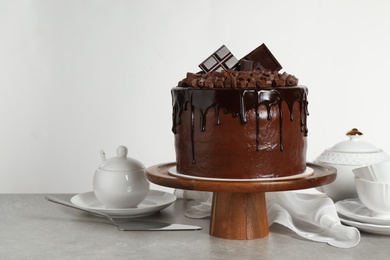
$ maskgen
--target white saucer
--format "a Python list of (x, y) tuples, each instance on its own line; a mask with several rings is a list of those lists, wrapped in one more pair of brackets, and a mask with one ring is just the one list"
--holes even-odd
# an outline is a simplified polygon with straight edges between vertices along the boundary
[(342, 215), (349, 218), (349, 219), (364, 223), (380, 225), (390, 225), (390, 219), (388, 218), (373, 217), (372, 215), (372, 211), (363, 205), (358, 198), (354, 198), (352, 199), (348, 199), (336, 202), (335, 204), (337, 212)]
[(240, 179), (218, 178), (213, 178), (194, 176), (184, 174), (177, 172), (176, 165), (168, 170), (169, 174), (176, 177), (189, 179), (198, 180), (214, 181), (239, 182), (249, 182), (270, 181), (274, 181), (289, 180), (303, 178), (310, 176), (314, 174), (314, 170), (310, 167), (306, 167), (305, 172), (301, 173), (295, 175), (282, 177), (255, 178), (247, 179)]
[(76, 205), (84, 208), (107, 214), (113, 217), (120, 218), (132, 218), (144, 216), (153, 214), (167, 207), (176, 201), (176, 196), (172, 194), (161, 191), (154, 190), (150, 190), (147, 196), (137, 207), (133, 208), (106, 208), (96, 197), (93, 191), (79, 194), (72, 197), (71, 202)]
[(369, 233), (381, 235), (390, 235), (390, 226), (388, 225), (380, 225), (365, 223), (363, 223), (355, 221), (340, 217), (341, 222), (350, 226), (355, 227), (362, 231)]

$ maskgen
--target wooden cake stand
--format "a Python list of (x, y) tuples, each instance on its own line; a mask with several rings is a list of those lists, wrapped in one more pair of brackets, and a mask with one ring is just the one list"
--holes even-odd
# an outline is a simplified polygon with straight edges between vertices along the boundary
[(166, 163), (149, 167), (146, 171), (147, 178), (152, 182), (160, 185), (179, 189), (203, 191), (213, 191), (213, 197), (209, 231), (210, 235), (222, 238), (231, 239), (238, 239), (245, 240), (266, 237), (269, 233), (265, 192), (293, 190), (311, 188), (330, 183), (336, 179), (336, 169), (332, 167), (326, 167), (310, 163), (306, 165), (314, 170), (313, 174), (309, 176), (295, 179), (247, 181), (230, 181), (214, 179), (208, 180), (193, 178), (185, 178), (174, 176), (169, 173), (169, 169), (175, 167), (176, 163)]

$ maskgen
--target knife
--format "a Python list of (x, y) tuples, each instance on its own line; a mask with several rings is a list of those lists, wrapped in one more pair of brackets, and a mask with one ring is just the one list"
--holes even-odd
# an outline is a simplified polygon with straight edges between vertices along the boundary
[(138, 220), (134, 219), (125, 221), (118, 223), (110, 216), (106, 214), (93, 210), (86, 209), (56, 198), (48, 196), (44, 198), (49, 201), (65, 206), (84, 211), (89, 213), (107, 218), (111, 222), (121, 231), (173, 231), (196, 230), (201, 230), (202, 227), (190, 225), (178, 224), (174, 224), (161, 222), (151, 221)]
[(181, 224), (175, 224), (159, 222), (152, 221), (130, 220), (131, 221), (126, 221), (121, 223), (117, 223), (118, 229), (122, 231), (175, 231), (196, 230), (201, 230), (202, 228), (198, 226), (187, 225)]

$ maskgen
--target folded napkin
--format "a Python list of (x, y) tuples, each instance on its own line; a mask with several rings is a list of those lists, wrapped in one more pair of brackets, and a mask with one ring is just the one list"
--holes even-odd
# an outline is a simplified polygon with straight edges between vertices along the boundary
[[(300, 236), (313, 241), (324, 242), (332, 246), (343, 248), (350, 248), (356, 246), (360, 240), (360, 234), (357, 228), (342, 225), (339, 218), (333, 201), (323, 193), (311, 193), (296, 191), (284, 191), (282, 192), (270, 192), (266, 193), (266, 198), (268, 219), (269, 227), (274, 223), (278, 223), (290, 229)], [(181, 190), (176, 190), (175, 194), (179, 197), (196, 200), (197, 204), (184, 213), (186, 216), (192, 218), (200, 218), (209, 217), (211, 211), (212, 193), (208, 192)]]

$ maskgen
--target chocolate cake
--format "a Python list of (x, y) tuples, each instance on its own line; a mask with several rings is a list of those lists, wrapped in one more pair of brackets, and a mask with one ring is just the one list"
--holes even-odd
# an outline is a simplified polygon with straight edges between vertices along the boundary
[[(293, 75), (277, 72), (281, 67), (264, 44), (249, 54), (259, 52), (255, 58), (248, 54), (239, 61), (224, 64), (223, 57), (218, 56), (217, 52), (226, 49), (222, 52), (232, 60), (232, 55), (224, 45), (201, 64), (202, 73), (187, 73), (187, 77), (179, 82), (178, 86), (172, 89), (173, 109), (173, 131), (175, 138), (176, 164), (176, 171), (184, 175), (212, 178), (245, 179), (283, 177), (299, 174), (304, 172), (306, 168), (307, 127), (306, 120), (308, 114), (307, 107), (307, 88), (297, 84), (298, 80)], [(214, 69), (206, 70), (211, 63), (210, 58), (215, 60)]]

